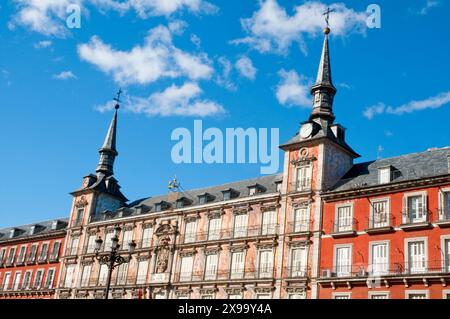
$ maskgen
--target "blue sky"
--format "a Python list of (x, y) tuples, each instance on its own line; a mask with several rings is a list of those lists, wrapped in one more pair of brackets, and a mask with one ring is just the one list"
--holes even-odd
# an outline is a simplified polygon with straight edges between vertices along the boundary
[[(125, 92), (123, 106), (119, 114), (118, 149), (115, 172), (125, 195), (131, 200), (167, 192), (167, 182), (175, 173), (185, 189), (207, 186), (258, 176), (261, 164), (173, 164), (170, 155), (172, 145), (170, 134), (177, 126), (192, 129), (194, 119), (203, 119), (203, 127), (280, 128), (280, 143), (294, 135), (301, 122), (307, 119), (310, 110), (308, 87), (315, 78), (323, 39), (321, 10), (328, 4), (338, 10), (330, 19), (332, 31), (330, 44), (333, 79), (338, 91), (334, 105), (337, 121), (346, 127), (348, 143), (363, 156), (358, 161), (394, 156), (449, 145), (448, 119), (450, 115), (449, 62), (450, 32), (446, 22), (449, 3), (442, 0), (380, 1), (382, 25), (380, 29), (368, 29), (364, 23), (366, 7), (375, 1), (354, 0), (336, 4), (332, 1), (254, 1), (180, 0), (169, 3), (158, 0), (151, 2), (135, 1), (133, 6), (128, 1), (100, 0), (8, 0), (0, 4), (0, 169), (2, 180), (0, 192), (0, 227), (34, 222), (68, 215), (71, 203), (70, 192), (79, 187), (83, 176), (95, 171), (99, 150), (111, 118), (110, 101), (120, 86)], [(82, 8), (80, 29), (68, 29), (65, 24), (67, 4), (78, 3)]]

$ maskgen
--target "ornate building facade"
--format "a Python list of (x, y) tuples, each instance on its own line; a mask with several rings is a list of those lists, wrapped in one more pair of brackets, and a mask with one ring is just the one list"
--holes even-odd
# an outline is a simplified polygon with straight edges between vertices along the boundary
[[(326, 28), (316, 82), (311, 89), (313, 107), (310, 115), (293, 138), (279, 147), (285, 152), (282, 173), (200, 189), (170, 192), (164, 195), (131, 202), (123, 195), (113, 170), (117, 153), (116, 145), (118, 104), (102, 147), (96, 172), (83, 178), (81, 187), (72, 193), (73, 203), (65, 234), (56, 298), (104, 298), (108, 279), (108, 266), (98, 263), (96, 255), (107, 255), (111, 249), (111, 240), (120, 225), (119, 241), (125, 256), (128, 242), (136, 242), (135, 252), (129, 263), (124, 263), (112, 271), (110, 297), (150, 299), (221, 298), (237, 299), (260, 298), (306, 299), (329, 298), (442, 298), (450, 295), (446, 288), (450, 271), (450, 161), (450, 148), (435, 149), (394, 158), (354, 164), (359, 155), (347, 144), (344, 127), (334, 121), (333, 103), (336, 92), (332, 79), (328, 38), (331, 29)], [(95, 241), (99, 238), (103, 239), (101, 246)]]

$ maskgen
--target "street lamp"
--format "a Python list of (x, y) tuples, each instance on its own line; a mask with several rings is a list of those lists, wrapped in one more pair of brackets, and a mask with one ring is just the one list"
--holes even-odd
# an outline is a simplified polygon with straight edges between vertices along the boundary
[(120, 246), (119, 241), (119, 236), (121, 229), (118, 225), (114, 229), (114, 235), (111, 240), (111, 249), (109, 254), (100, 254), (100, 250), (104, 241), (100, 237), (96, 239), (95, 254), (96, 258), (99, 262), (99, 263), (107, 265), (108, 269), (107, 283), (106, 290), (105, 299), (109, 299), (108, 298), (110, 287), (112, 272), (114, 268), (124, 263), (129, 263), (135, 250), (136, 244), (133, 239), (128, 245), (128, 255), (124, 257), (119, 254), (119, 250)]

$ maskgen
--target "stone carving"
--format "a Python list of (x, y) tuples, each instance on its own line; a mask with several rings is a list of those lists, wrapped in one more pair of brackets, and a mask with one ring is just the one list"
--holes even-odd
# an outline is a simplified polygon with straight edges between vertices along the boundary
[(166, 271), (167, 270), (170, 253), (170, 246), (169, 248), (170, 241), (170, 237), (169, 235), (165, 235), (160, 238), (159, 243), (157, 262), (156, 268), (156, 272), (158, 273), (162, 273)]

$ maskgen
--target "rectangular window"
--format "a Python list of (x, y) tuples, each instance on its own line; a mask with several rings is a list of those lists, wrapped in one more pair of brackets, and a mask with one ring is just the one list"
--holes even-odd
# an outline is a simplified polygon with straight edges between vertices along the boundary
[(291, 249), (291, 276), (294, 277), (305, 277), (306, 275), (307, 255), (307, 251), (306, 247), (297, 247)]
[(100, 266), (98, 280), (98, 285), (101, 286), (105, 286), (107, 282), (108, 270), (108, 266), (105, 264), (103, 264)]
[(406, 223), (414, 223), (425, 222), (426, 220), (426, 213), (424, 203), (425, 197), (421, 195), (417, 195), (415, 196), (411, 196), (407, 197), (407, 206)]
[(116, 280), (117, 285), (126, 285), (127, 283), (128, 265), (128, 263), (124, 263), (120, 265), (119, 266), (117, 272), (117, 282)]
[(344, 247), (339, 247), (335, 248), (335, 267), (336, 275), (339, 277), (349, 277), (351, 274), (352, 265), (351, 246), (342, 246)]
[(73, 277), (75, 269), (75, 265), (71, 264), (66, 266), (66, 270), (64, 282), (64, 287), (67, 288), (71, 288), (73, 283)]
[(262, 235), (274, 234), (276, 230), (276, 211), (270, 210), (272, 211), (267, 211), (263, 212), (262, 217)]
[(296, 186), (295, 187), (296, 191), (306, 191), (311, 189), (311, 184), (312, 168), (311, 164), (307, 164), (301, 166), (297, 168), (296, 182)]
[(48, 248), (49, 244), (47, 243), (43, 243), (41, 249), (40, 255), (39, 256), (39, 260), (40, 262), (45, 261), (47, 260), (48, 254)]
[(427, 266), (427, 261), (425, 249), (425, 241), (412, 241), (408, 243), (408, 257), (407, 268), (410, 273), (422, 273), (426, 272)]
[(444, 249), (444, 261), (443, 265), (444, 269), (446, 272), (450, 272), (450, 239), (446, 239), (443, 241)]
[(201, 299), (214, 299), (214, 296), (211, 294), (205, 294), (207, 295), (202, 295)]
[(82, 222), (84, 211), (84, 207), (79, 207), (81, 208), (78, 208), (76, 212), (76, 216), (74, 222), (75, 227), (76, 225), (80, 225)]
[(289, 294), (289, 299), (305, 299), (305, 296), (302, 294)]
[(55, 275), (55, 269), (51, 268), (52, 269), (48, 269), (45, 282), (45, 288), (49, 289), (53, 288), (53, 284)]
[(32, 271), (29, 271), (25, 272), (25, 273), (22, 285), (22, 289), (29, 289), (30, 287), (31, 278), (32, 274)]
[(308, 231), (309, 229), (309, 211), (308, 207), (297, 207), (299, 208), (295, 208), (294, 212), (293, 225), (293, 231), (295, 232), (299, 232)]
[(269, 278), (273, 277), (273, 250), (265, 250), (259, 252), (259, 278)]
[(249, 196), (252, 196), (256, 194), (256, 187), (250, 187), (249, 190)]
[(427, 297), (427, 293), (425, 292), (407, 292), (407, 299), (428, 299)]
[(215, 280), (216, 278), (217, 269), (218, 261), (218, 255), (216, 254), (211, 254), (206, 256), (205, 269), (205, 280)]
[(138, 262), (137, 279), (136, 283), (139, 284), (143, 284), (146, 282), (148, 269), (148, 260), (142, 260)]
[(229, 294), (228, 297), (228, 299), (242, 299), (242, 294)]
[(241, 251), (239, 252), (234, 252), (232, 253), (231, 264), (231, 278), (234, 279), (239, 278), (243, 278), (244, 274), (245, 256), (245, 252)]
[(245, 237), (247, 234), (247, 222), (248, 218), (247, 214), (239, 214), (234, 216), (234, 236), (235, 238), (240, 237)]
[(88, 264), (83, 266), (81, 282), (81, 287), (85, 287), (89, 286), (90, 275), (91, 273), (92, 268), (92, 264)]
[(389, 299), (389, 297), (388, 293), (376, 292), (371, 292), (373, 293), (369, 293), (369, 299)]
[(266, 294), (260, 293), (261, 294), (257, 294), (256, 299), (271, 299), (271, 295), (270, 294)]
[(86, 249), (86, 253), (94, 253), (96, 248), (96, 242), (95, 244), (96, 239), (96, 235), (93, 234), (88, 237), (88, 241)]
[(337, 208), (337, 215), (336, 232), (342, 232), (349, 231), (353, 230), (353, 225), (352, 206), (350, 205), (346, 206), (342, 206)]
[(231, 196), (231, 192), (229, 191), (225, 191), (227, 192), (223, 192), (223, 199), (224, 201), (229, 200), (230, 200)]
[(335, 294), (333, 297), (333, 299), (351, 299), (350, 296), (350, 294)]
[(30, 262), (34, 262), (36, 258), (37, 247), (39, 246), (35, 245), (32, 245), (30, 249), (30, 254), (29, 252), (28, 260), (26, 261)]
[(79, 238), (80, 237), (73, 237), (71, 241), (71, 244), (69, 248), (69, 255), (72, 256), (76, 255), (78, 250)]
[(104, 251), (111, 251), (112, 241), (113, 236), (114, 238), (114, 233), (111, 231), (106, 234), (105, 239), (103, 245), (104, 243)]
[(147, 228), (143, 229), (142, 244), (142, 248), (147, 248), (151, 246), (151, 242), (153, 234), (152, 233), (152, 228), (150, 227), (145, 227)]
[(15, 291), (16, 291), (20, 289), (20, 282), (21, 276), (21, 272), (16, 272), (14, 277), (13, 284), (13, 288), (11, 288)]
[(221, 218), (219, 217), (214, 217), (216, 218), (212, 218), (209, 220), (208, 233), (208, 240), (217, 240), (220, 238)]
[(186, 222), (185, 229), (185, 243), (190, 243), (195, 241), (196, 240), (196, 236), (197, 220), (193, 221)]
[(128, 230), (124, 232), (123, 240), (122, 244), (121, 249), (125, 250), (128, 249), (129, 243), (132, 242), (133, 238), (133, 230)]
[(5, 260), (6, 248), (4, 248), (0, 250), (0, 265), (3, 265)]
[(9, 290), (11, 288), (10, 285), (11, 273), (5, 273), (3, 280), (2, 286), (2, 290)]
[(13, 264), (15, 259), (16, 247), (11, 247), (9, 250), (7, 261), (7, 264), (11, 265)]
[(379, 184), (382, 184), (391, 182), (391, 168), (389, 167), (385, 168), (381, 168), (378, 170), (378, 174)]
[(193, 257), (191, 256), (181, 257), (180, 276), (180, 281), (190, 281), (192, 276), (193, 261)]
[(389, 220), (388, 201), (386, 200), (380, 200), (378, 201), (374, 201), (372, 204), (372, 222), (370, 226), (373, 228), (385, 227), (390, 226)]
[(33, 288), (36, 289), (40, 289), (41, 287), (43, 274), (43, 270), (37, 270), (35, 274), (35, 276), (33, 284)]
[(22, 264), (25, 260), (26, 253), (27, 247), (27, 246), (21, 246), (18, 257), (17, 262), (18, 263)]
[(371, 245), (372, 271), (373, 275), (383, 275), (388, 273), (389, 269), (389, 262), (388, 255), (389, 257), (388, 244), (386, 243), (374, 243)]

